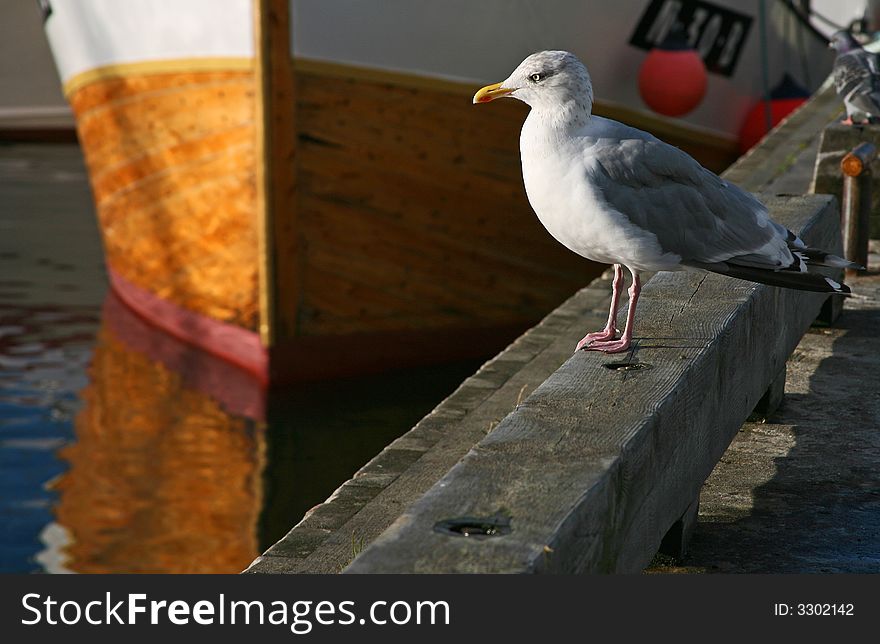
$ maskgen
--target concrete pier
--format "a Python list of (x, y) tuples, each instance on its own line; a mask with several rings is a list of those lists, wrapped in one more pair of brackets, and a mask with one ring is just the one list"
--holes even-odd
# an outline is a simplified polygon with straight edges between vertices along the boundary
[(745, 423), (706, 483), (701, 494), (699, 520), (687, 555), (680, 563), (658, 556), (649, 572), (816, 573), (877, 573), (880, 569), (880, 369), (880, 254), (871, 256), (872, 274), (853, 281), (854, 296), (846, 301), (844, 313), (833, 327), (815, 326), (805, 335), (788, 361), (785, 399), (779, 410), (764, 421)]

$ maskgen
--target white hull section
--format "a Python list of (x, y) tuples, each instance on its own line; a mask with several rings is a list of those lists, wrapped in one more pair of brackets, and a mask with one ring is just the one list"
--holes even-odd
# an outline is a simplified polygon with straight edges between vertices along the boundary
[(52, 14), (46, 23), (46, 30), (63, 84), (67, 84), (74, 76), (105, 66), (194, 58), (249, 58), (253, 56), (252, 10), (249, 0), (51, 0)]
[[(638, 94), (637, 74), (646, 52), (629, 44), (631, 35), (650, 0), (617, 0), (613, 2), (573, 0), (312, 0), (292, 0), (294, 55), (301, 58), (481, 85), (504, 78), (528, 54), (541, 49), (569, 49), (578, 55), (591, 71), (598, 100), (650, 113)], [(51, 0), (52, 14), (45, 26), (64, 84), (89, 71), (106, 66), (192, 59), (251, 59), (253, 54), (252, 3), (247, 0)], [(731, 0), (713, 0), (717, 4), (754, 18), (732, 77), (709, 74), (709, 88), (701, 105), (684, 119), (690, 126), (734, 138), (745, 114), (762, 95), (760, 38), (757, 2), (744, 3)], [(833, 56), (814, 36), (799, 32), (797, 24), (782, 3), (768, 2), (769, 79), (775, 85), (786, 70), (813, 91), (829, 72)]]

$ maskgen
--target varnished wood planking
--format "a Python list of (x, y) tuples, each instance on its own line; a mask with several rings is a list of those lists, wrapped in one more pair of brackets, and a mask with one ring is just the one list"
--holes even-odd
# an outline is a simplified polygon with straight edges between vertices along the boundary
[(249, 71), (212, 72), (164, 74), (110, 78), (82, 87), (70, 97), (92, 182), (108, 263), (126, 279), (179, 305), (212, 318), (255, 330), (257, 322), (257, 257), (254, 201), (253, 82)]
[[(256, 312), (256, 293), (255, 232), (246, 215), (252, 211), (252, 186), (235, 179), (218, 179), (215, 170), (222, 169), (224, 164), (208, 162), (177, 169), (173, 183), (161, 178), (133, 187), (126, 196), (99, 205), (104, 232), (107, 261), (128, 279), (184, 307), (222, 321), (237, 323), (246, 328), (253, 328)], [(234, 214), (227, 219), (217, 217), (217, 209)]]
[[(300, 108), (309, 121), (302, 127), (323, 130), (329, 135), (356, 136), (362, 134), (369, 137), (380, 133), (388, 137), (388, 142), (399, 142), (410, 148), (417, 148), (427, 140), (438, 139), (445, 141), (446, 145), (457, 144), (457, 154), (480, 155), (484, 149), (500, 148), (517, 152), (521, 125), (527, 114), (527, 106), (512, 100), (499, 103), (488, 110), (484, 107), (475, 107), (470, 100), (456, 96), (384, 85), (371, 86), (353, 82), (332, 82), (325, 78), (299, 75), (299, 84), (302, 92)], [(519, 165), (518, 155), (505, 160), (512, 165)], [(411, 133), (416, 136), (403, 136)]]
[[(313, 174), (314, 190), (311, 185), (303, 187), (301, 195), (305, 197), (316, 196), (328, 201), (358, 204), (372, 199), (375, 203), (397, 201), (391, 208), (398, 213), (419, 212), (441, 217), (446, 221), (461, 221), (463, 225), (490, 219), (500, 231), (505, 227), (497, 225), (499, 219), (509, 216), (506, 210), (512, 208), (528, 215), (523, 220), (534, 219), (521, 184), (511, 184), (476, 174), (466, 166), (457, 171), (437, 169), (430, 162), (397, 156), (379, 146), (363, 157), (347, 153), (346, 148), (332, 148), (304, 143), (302, 169)], [(411, 198), (414, 191), (418, 198)]]
[[(134, 158), (181, 143), (181, 133), (190, 141), (239, 127), (252, 128), (253, 113), (248, 104), (253, 94), (252, 84), (246, 76), (214, 81), (207, 79), (198, 85), (188, 86), (184, 96), (174, 91), (174, 98), (169, 100), (169, 90), (140, 93), (133, 99), (120, 98), (82, 112), (76, 123), (81, 137), (90, 141), (89, 153), (94, 161), (94, 168), (100, 174), (121, 163), (129, 163)], [(125, 102), (138, 102), (137, 110), (143, 121), (140, 127), (128, 127), (124, 138), (116, 137), (102, 138), (101, 134), (107, 129), (106, 121), (114, 118), (113, 111), (121, 108)], [(220, 101), (223, 109), (203, 109), (207, 106)]]
[[(205, 174), (204, 179), (226, 177), (226, 173), (232, 173), (235, 181), (234, 173), (242, 169), (243, 161), (253, 161), (252, 152), (246, 148), (251, 147), (252, 129), (245, 124), (236, 127), (205, 133), (197, 137), (177, 142), (169, 139), (164, 146), (157, 145), (139, 149), (138, 153), (133, 153), (124, 160), (92, 173), (92, 186), (97, 201), (102, 204), (117, 198), (125, 199), (131, 191), (137, 190), (141, 184), (146, 184), (155, 189), (157, 184), (162, 184), (169, 189), (173, 189), (175, 183), (180, 183), (185, 190), (204, 178), (189, 173), (195, 168), (213, 163), (212, 172), (224, 172), (224, 174)], [(168, 173), (180, 170), (181, 176), (179, 180), (175, 175), (173, 183), (168, 181)]]
[[(549, 236), (525, 202), (525, 195), (506, 200), (493, 199), (489, 206), (479, 197), (457, 202), (454, 196), (442, 191), (431, 192), (431, 188), (419, 181), (376, 170), (348, 173), (346, 183), (353, 191), (341, 196), (333, 189), (334, 183), (326, 177), (329, 170), (303, 171), (304, 183), (309, 183), (312, 190), (309, 206), (319, 210), (327, 208), (361, 210), (370, 218), (406, 229), (416, 237), (429, 237), (491, 259), (500, 259), (513, 266), (519, 266), (551, 275), (564, 270), (580, 271), (585, 266), (572, 256), (568, 262), (559, 262), (559, 244)], [(394, 190), (385, 191), (374, 187), (377, 179), (398, 184)], [(451, 216), (448, 208), (455, 208), (458, 216)]]
[[(417, 231), (399, 221), (384, 220), (362, 209), (352, 208), (348, 211), (360, 219), (355, 222), (335, 222), (332, 217), (315, 218), (315, 228), (309, 229), (310, 237), (315, 241), (314, 250), (329, 250), (341, 259), (348, 259), (362, 251), (369, 260), (389, 264), (389, 271), (394, 274), (393, 266), (401, 266), (396, 275), (397, 279), (388, 283), (396, 289), (408, 279), (421, 273), (431, 276), (448, 276), (454, 282), (437, 284), (449, 289), (449, 297), (455, 297), (457, 291), (473, 289), (475, 297), (492, 303), (498, 297), (504, 302), (518, 296), (526, 298), (530, 289), (537, 288), (551, 275), (543, 270), (543, 266), (531, 266), (509, 261), (504, 253), (490, 253), (458, 243), (454, 236)], [(510, 279), (511, 274), (521, 274), (520, 279)], [(338, 251), (331, 247), (331, 242), (338, 247)]]
[[(379, 171), (350, 173), (346, 183), (354, 187), (355, 192), (346, 203), (332, 189), (333, 184), (320, 172), (313, 174), (304, 171), (304, 182), (315, 188), (314, 198), (308, 201), (309, 208), (315, 211), (307, 219), (316, 226), (329, 226), (324, 210), (362, 212), (358, 218), (375, 221), (380, 231), (387, 223), (389, 231), (398, 230), (404, 237), (411, 236), (409, 244), (415, 244), (420, 240), (426, 240), (432, 245), (454, 249), (463, 255), (485, 258), (489, 264), (500, 261), (514, 270), (523, 269), (511, 283), (538, 278), (554, 283), (560, 279), (577, 281), (577, 275), (590, 270), (590, 265), (572, 254), (560, 254), (562, 248), (545, 231), (529, 208), (524, 206), (525, 196), (503, 203), (496, 201), (489, 207), (478, 197), (468, 201), (467, 206), (457, 204), (451, 196), (439, 192), (433, 200), (429, 189), (416, 181), (403, 179)], [(400, 188), (388, 192), (371, 187), (377, 179), (398, 183)], [(447, 208), (456, 208), (457, 217), (450, 216)]]
[[(307, 201), (307, 207), (321, 213), (355, 211), (363, 212), (362, 219), (375, 221), (380, 230), (385, 223), (412, 236), (414, 242), (420, 239), (459, 247), (463, 251), (533, 269), (545, 260), (559, 257), (559, 245), (547, 234), (530, 209), (523, 207), (519, 199), (506, 201), (494, 200), (489, 206), (476, 196), (465, 206), (457, 204), (455, 199), (442, 193), (432, 194), (430, 188), (417, 181), (382, 172), (369, 170), (349, 175), (347, 183), (354, 192), (340, 196), (320, 172), (303, 174), (315, 190)], [(385, 191), (372, 186), (376, 179), (400, 183), (402, 188)], [(558, 260), (541, 266), (541, 271), (550, 274), (559, 269)], [(573, 259), (565, 267), (575, 268), (576, 264)], [(322, 219), (313, 223), (324, 226), (327, 222)], [(459, 216), (449, 214), (454, 207)], [(532, 244), (527, 250), (519, 244)], [(410, 191), (414, 196), (407, 202)]]
[[(412, 96), (422, 96), (428, 100), (411, 104), (414, 109), (432, 113), (432, 119), (441, 122), (448, 113), (444, 105), (468, 104), (477, 87), (473, 84), (418, 77), (410, 74), (371, 70), (313, 60), (297, 60), (297, 66), (301, 71), (301, 77), (310, 75), (320, 78), (334, 79), (338, 85), (354, 83), (379, 90), (370, 94), (376, 108), (382, 110), (389, 98), (408, 93)], [(677, 122), (623, 106), (606, 102), (599, 98), (594, 103), (594, 113), (619, 120), (638, 128), (651, 132), (660, 138), (687, 151), (712, 170), (720, 172), (738, 157), (737, 140), (708, 131), (693, 129)], [(497, 116), (497, 109), (519, 110), (523, 115), (528, 108), (512, 99), (503, 103), (504, 108), (493, 107), (493, 123), (509, 124), (508, 120)], [(345, 101), (331, 93), (327, 96), (321, 96), (323, 100)], [(491, 138), (495, 130), (489, 128), (481, 138)]]
[[(359, 320), (388, 329), (398, 323), (413, 328), (468, 324), (479, 319), (495, 323), (511, 318), (536, 320), (594, 275), (597, 269), (560, 246), (540, 227), (525, 198), (518, 159), (518, 132), (524, 112), (512, 104), (501, 109), (502, 120), (477, 110), (460, 96), (364, 81), (344, 81), (302, 73), (298, 75), (300, 143), (300, 219), (306, 241), (301, 330), (308, 335), (327, 328), (339, 333), (357, 329)], [(343, 314), (349, 288), (319, 295), (324, 275), (343, 279), (346, 271), (360, 294), (356, 316), (347, 319)], [(385, 309), (386, 296), (403, 298), (405, 308)], [(316, 297), (324, 306), (309, 306)]]
[[(428, 235), (409, 234), (393, 223), (368, 219), (363, 210), (351, 209), (354, 214), (367, 222), (342, 222), (335, 233), (333, 217), (315, 218), (317, 228), (307, 228), (312, 244), (305, 250), (309, 255), (309, 271), (322, 267), (374, 291), (393, 293), (408, 297), (406, 308), (394, 310), (378, 310), (373, 313), (389, 320), (408, 319), (408, 325), (430, 326), (433, 315), (448, 314), (457, 316), (462, 324), (476, 318), (493, 319), (513, 314), (521, 318), (533, 318), (545, 300), (551, 279), (540, 266), (533, 269), (513, 264), (502, 257), (496, 259), (482, 252), (468, 252), (459, 245), (443, 241), (436, 234)], [(587, 265), (565, 277), (587, 279)], [(370, 311), (370, 300), (351, 303)], [(317, 290), (307, 281), (306, 292), (310, 294)], [(312, 214), (303, 209), (304, 221)]]

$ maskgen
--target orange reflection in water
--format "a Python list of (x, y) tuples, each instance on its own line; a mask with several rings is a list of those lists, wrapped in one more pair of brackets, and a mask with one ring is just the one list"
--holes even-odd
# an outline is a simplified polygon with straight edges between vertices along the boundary
[(84, 406), (75, 421), (76, 442), (58, 452), (70, 469), (54, 484), (60, 496), (55, 517), (68, 533), (69, 542), (62, 547), (65, 568), (82, 573), (208, 573), (241, 572), (258, 554), (257, 522), (262, 500), (261, 478), (264, 464), (264, 428), (261, 422), (228, 413), (214, 398), (192, 386), (185, 377), (120, 341), (142, 322), (134, 320), (119, 334), (119, 319), (108, 315), (108, 302), (92, 360), (89, 385), (81, 394)]

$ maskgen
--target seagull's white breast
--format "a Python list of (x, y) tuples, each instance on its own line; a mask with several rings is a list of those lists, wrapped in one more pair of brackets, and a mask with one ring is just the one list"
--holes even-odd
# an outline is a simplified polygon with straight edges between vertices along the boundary
[(662, 251), (655, 235), (634, 225), (624, 216), (612, 208), (603, 200), (590, 180), (591, 173), (598, 171), (589, 157), (589, 146), (596, 141), (587, 137), (574, 137), (555, 139), (542, 138), (543, 134), (530, 115), (523, 127), (521, 139), (521, 153), (524, 182), (529, 202), (543, 225), (554, 238), (570, 250), (586, 258), (603, 263), (621, 263), (634, 270), (680, 270), (679, 258)]

